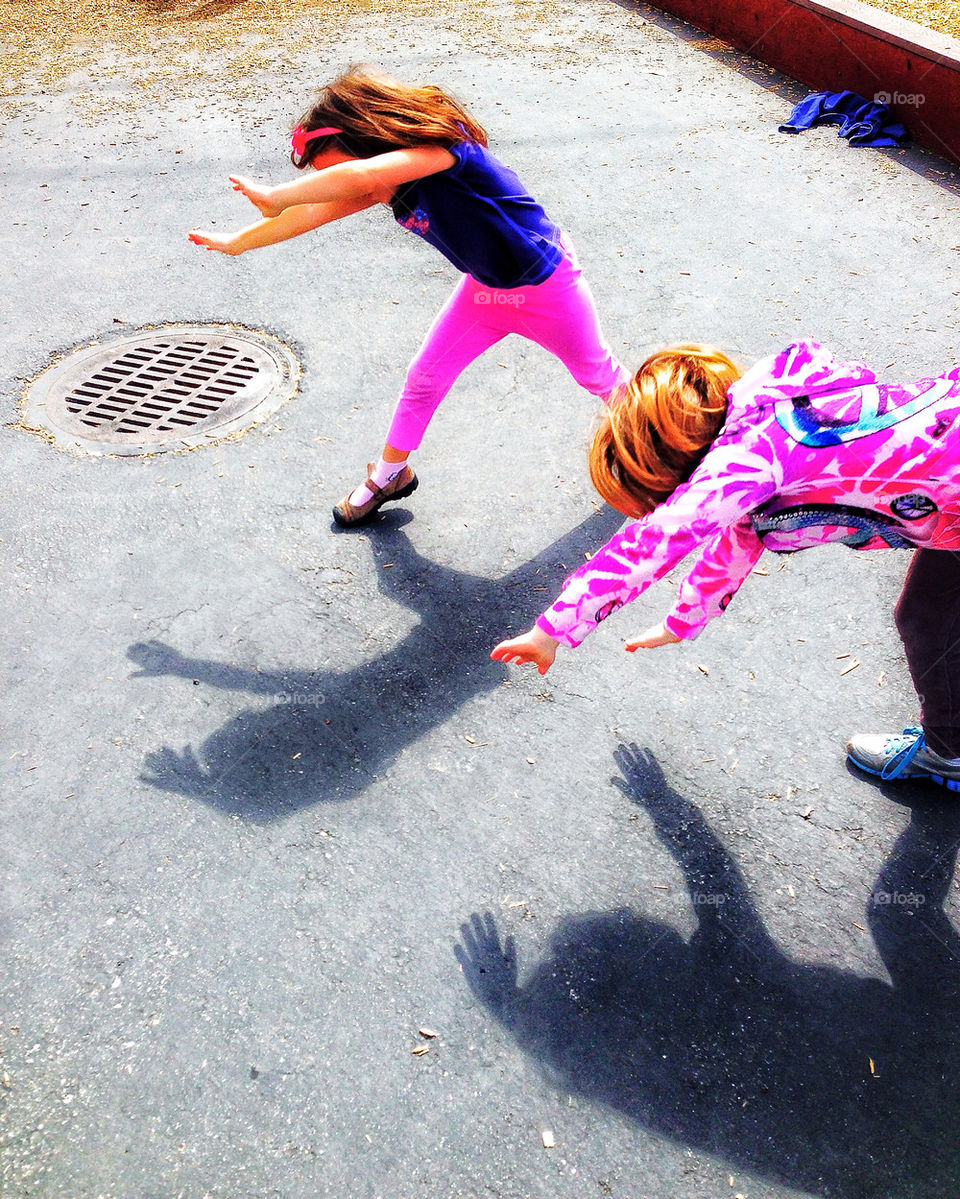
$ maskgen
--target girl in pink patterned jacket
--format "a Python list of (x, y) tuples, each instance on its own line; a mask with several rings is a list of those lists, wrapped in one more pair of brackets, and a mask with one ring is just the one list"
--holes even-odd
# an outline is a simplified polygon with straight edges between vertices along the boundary
[(701, 550), (664, 620), (625, 646), (630, 652), (697, 636), (709, 619), (722, 613), (765, 549), (786, 553), (834, 540), (858, 549), (915, 548), (895, 614), (913, 680), (923, 700), (921, 723), (896, 736), (856, 736), (847, 749), (857, 766), (886, 778), (924, 777), (960, 791), (960, 554), (960, 368), (908, 384), (884, 384), (862, 363), (841, 363), (815, 342), (798, 341), (743, 374), (725, 354), (688, 345), (652, 354), (619, 399), (608, 408), (591, 450), (590, 473), (601, 496), (637, 521), (621, 531), (567, 580), (560, 596), (526, 635), (502, 642), (491, 655), (503, 661), (536, 663), (541, 673), (548, 671), (560, 643), (575, 648), (605, 617), (632, 600), (694, 550)]

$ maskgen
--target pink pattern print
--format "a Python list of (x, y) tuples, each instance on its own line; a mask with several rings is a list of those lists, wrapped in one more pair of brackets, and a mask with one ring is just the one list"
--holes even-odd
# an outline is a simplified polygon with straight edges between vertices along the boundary
[(541, 629), (565, 645), (576, 646), (613, 610), (635, 599), (688, 554), (700, 549), (664, 622), (669, 631), (682, 638), (695, 638), (711, 618), (722, 613), (765, 550), (788, 553), (835, 540), (857, 549), (924, 547), (960, 550), (960, 368), (910, 384), (882, 384), (863, 363), (840, 363), (818, 343), (803, 339), (757, 364), (730, 388), (726, 423), (694, 474), (651, 514), (625, 527), (567, 580), (559, 598), (536, 622)]

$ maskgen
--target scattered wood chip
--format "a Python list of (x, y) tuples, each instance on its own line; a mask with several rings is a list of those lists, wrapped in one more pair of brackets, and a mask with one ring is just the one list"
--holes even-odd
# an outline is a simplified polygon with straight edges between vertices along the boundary
[(425, 1045), (414, 1047), (411, 1051), (412, 1055), (420, 1056), (429, 1052), (429, 1046)]
[(879, 675), (877, 681), (877, 685), (882, 688), (885, 684), (887, 676), (885, 671), (881, 671)]
[(859, 660), (854, 659), (853, 661), (840, 672), (841, 677), (849, 673), (858, 668), (860, 664)]
[(549, 1149), (555, 1147), (555, 1139), (553, 1131), (545, 1127), (542, 1131), (541, 1136), (543, 1147)]
[(869, 1058), (869, 1066), (871, 1075), (876, 1075), (874, 1060), (871, 1058)]
[(535, 759), (529, 757), (525, 760), (528, 764), (533, 765), (535, 764)]
[(474, 738), (468, 736), (464, 736), (464, 740), (468, 743), (473, 745), (477, 744)]
[(301, 752), (299, 752), (293, 756), (291, 760), (296, 760), (300, 758), (301, 756)]
[(710, 675), (709, 674), (709, 668), (706, 666), (699, 663), (697, 669), (706, 676)]
[(866, 932), (867, 930), (865, 926), (856, 921), (852, 921), (853, 926), (862, 931)]
[(0, 1082), (4, 1088), (8, 1090), (12, 1089), (12, 1084), (8, 1074), (5, 1070), (0, 1077)]
[(438, 1033), (435, 1031), (427, 1027), (422, 1027), (418, 1029), (419, 1034), (425, 1038), (430, 1039), (438, 1038)]
[(804, 820), (808, 820), (812, 814), (814, 810), (812, 806), (805, 809), (801, 814), (801, 815)]

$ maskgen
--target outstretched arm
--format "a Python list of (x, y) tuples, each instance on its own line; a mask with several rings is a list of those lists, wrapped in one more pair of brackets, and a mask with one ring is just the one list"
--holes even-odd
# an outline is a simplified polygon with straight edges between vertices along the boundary
[(275, 186), (261, 185), (243, 176), (229, 176), (233, 187), (244, 195), (267, 217), (276, 216), (293, 205), (339, 202), (373, 194), (378, 202), (387, 202), (394, 191), (404, 183), (448, 169), (458, 161), (450, 151), (440, 146), (420, 146), (390, 152), (363, 159), (352, 159), (329, 166)]
[(201, 230), (193, 230), (188, 235), (190, 241), (208, 250), (213, 250), (235, 257), (246, 251), (279, 243), (370, 207), (379, 201), (376, 196), (367, 195), (348, 200), (328, 203), (300, 204), (286, 209), (278, 216), (265, 219), (232, 234), (222, 234)]
[(625, 650), (649, 649), (696, 637), (710, 619), (721, 614), (763, 553), (763, 546), (749, 518), (744, 519), (723, 531), (702, 550), (687, 578), (681, 584), (676, 601), (664, 620), (626, 643)]
[[(691, 477), (653, 511), (622, 530), (568, 578), (558, 599), (536, 622), (539, 629), (561, 643), (575, 648), (608, 616), (636, 598), (686, 556), (698, 548), (705, 557), (705, 568), (692, 570), (690, 580), (699, 585), (720, 565), (733, 567), (733, 555), (717, 554), (718, 547), (733, 548), (727, 529), (748, 521), (749, 514), (776, 493), (782, 470), (768, 439), (759, 437), (751, 447), (731, 438), (726, 444), (717, 442)], [(678, 611), (669, 613), (664, 629), (677, 637), (691, 635)], [(724, 583), (711, 579), (712, 589), (720, 588), (720, 598), (738, 587), (743, 574)], [(687, 607), (703, 606), (692, 602)], [(740, 570), (739, 559), (734, 574)]]
[[(498, 644), (490, 654), (492, 659), (520, 665), (534, 663), (542, 675), (547, 673), (554, 661), (559, 642), (535, 625), (528, 632), (517, 637), (505, 640)], [(638, 637), (628, 642), (625, 647), (630, 653), (641, 647), (647, 649), (677, 642), (682, 639), (672, 633), (661, 623), (648, 629)]]

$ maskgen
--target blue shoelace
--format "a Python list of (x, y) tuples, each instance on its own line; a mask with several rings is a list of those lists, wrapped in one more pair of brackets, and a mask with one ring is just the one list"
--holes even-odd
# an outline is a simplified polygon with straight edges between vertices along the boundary
[(895, 739), (891, 739), (890, 749), (897, 748), (893, 755), (883, 768), (880, 777), (884, 779), (896, 779), (902, 776), (918, 753), (926, 747), (925, 739), (922, 729), (918, 726), (912, 726), (905, 729), (902, 735)]

